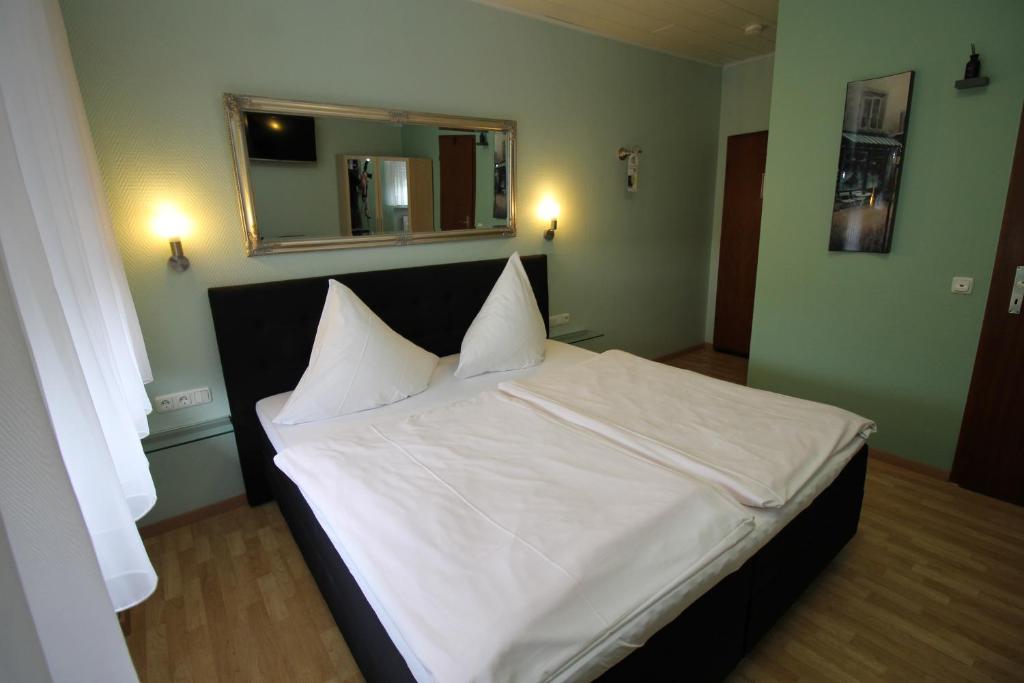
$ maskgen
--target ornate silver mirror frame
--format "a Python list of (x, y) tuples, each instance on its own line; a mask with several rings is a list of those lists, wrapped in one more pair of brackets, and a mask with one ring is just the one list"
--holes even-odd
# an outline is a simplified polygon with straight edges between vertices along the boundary
[[(308, 251), (383, 246), (398, 246), (408, 244), (515, 236), (516, 230), (515, 217), (516, 205), (515, 188), (516, 121), (478, 118), (342, 105), (325, 104), (231, 94), (224, 94), (224, 101), (233, 156), (239, 205), (244, 233), (244, 246), (248, 256)], [(270, 240), (261, 237), (255, 212), (243, 112), (251, 112), (334, 117), (389, 123), (394, 125), (417, 124), (459, 130), (504, 133), (507, 141), (507, 225), (499, 227), (410, 232), (356, 236), (320, 237), (304, 239)]]

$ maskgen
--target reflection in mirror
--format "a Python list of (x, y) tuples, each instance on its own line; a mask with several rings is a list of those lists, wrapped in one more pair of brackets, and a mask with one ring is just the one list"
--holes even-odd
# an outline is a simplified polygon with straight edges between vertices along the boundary
[(301, 116), (242, 110), (244, 138), (255, 221), (261, 241), (282, 241), (448, 232), (509, 227), (507, 165), (509, 137), (505, 131), (451, 128), (435, 125), (345, 118), (338, 116)]
[(382, 208), (377, 223), (380, 232), (409, 232), (411, 225), (411, 208), (409, 200), (409, 190), (410, 178), (409, 167), (412, 162), (422, 161), (417, 159), (402, 159), (380, 158), (377, 166), (380, 177), (380, 184), (381, 192), (377, 194), (381, 201)]

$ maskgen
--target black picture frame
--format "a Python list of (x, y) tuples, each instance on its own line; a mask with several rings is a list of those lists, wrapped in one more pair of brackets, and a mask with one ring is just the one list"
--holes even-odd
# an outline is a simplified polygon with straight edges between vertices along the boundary
[(905, 161), (914, 75), (914, 71), (905, 71), (886, 76), (849, 82), (847, 87), (829, 240), (829, 251), (887, 253), (891, 251), (899, 186)]

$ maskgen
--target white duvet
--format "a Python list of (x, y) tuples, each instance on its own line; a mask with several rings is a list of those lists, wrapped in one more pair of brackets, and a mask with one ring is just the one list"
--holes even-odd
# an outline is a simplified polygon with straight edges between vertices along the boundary
[(625, 450), (592, 431), (578, 427), (498, 391), (487, 391), (472, 399), (386, 422), (342, 428), (331, 438), (284, 449), (274, 461), (297, 484), (331, 537), (344, 547), (351, 570), (370, 590), (378, 613), (415, 655), (417, 678), (440, 681), (542, 681), (564, 675), (578, 659), (616, 639), (621, 656), (642, 643), (629, 640), (631, 622), (651, 617), (645, 611), (747, 535), (754, 526), (748, 512), (717, 490), (685, 474)]
[(791, 498), (831, 456), (875, 432), (874, 422), (836, 407), (744, 387), (643, 359), (621, 351), (609, 351), (569, 367), (498, 385), (502, 391), (547, 411), (553, 416), (603, 436), (629, 450), (674, 469), (717, 484), (742, 503), (753, 507), (779, 507)]

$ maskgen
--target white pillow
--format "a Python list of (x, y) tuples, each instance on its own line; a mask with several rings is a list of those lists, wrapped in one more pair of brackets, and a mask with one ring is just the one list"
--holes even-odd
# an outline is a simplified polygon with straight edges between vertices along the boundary
[(392, 403), (423, 391), (428, 385), (430, 378), (439, 359), (396, 333), (365, 305), (350, 289), (336, 281), (331, 280), (307, 369), (283, 408), (273, 421), (279, 424), (295, 424), (330, 418)]
[(521, 369), (535, 365), (544, 360), (546, 329), (531, 286), (518, 254), (514, 253), (509, 259), (504, 269), (466, 333), (462, 342), (460, 360), (455, 376), (465, 378), (489, 372)]

